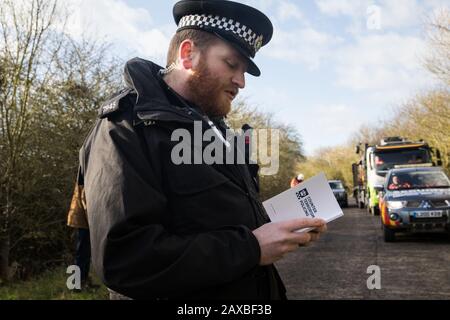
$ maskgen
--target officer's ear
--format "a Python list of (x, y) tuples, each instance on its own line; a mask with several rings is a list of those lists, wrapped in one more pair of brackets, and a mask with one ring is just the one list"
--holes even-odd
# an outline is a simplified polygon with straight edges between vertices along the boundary
[(181, 62), (181, 66), (186, 70), (191, 70), (193, 66), (194, 45), (193, 41), (188, 39), (186, 39), (180, 44), (179, 53), (179, 58)]

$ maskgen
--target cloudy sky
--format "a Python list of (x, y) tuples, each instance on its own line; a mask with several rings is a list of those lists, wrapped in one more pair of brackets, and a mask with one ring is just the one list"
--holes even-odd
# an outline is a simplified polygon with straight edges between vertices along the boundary
[[(427, 52), (424, 27), (425, 21), (449, 1), (442, 0), (246, 0), (240, 2), (252, 5), (266, 13), (272, 20), (275, 28), (273, 40), (259, 52), (255, 60), (262, 71), (262, 76), (258, 78), (247, 75), (247, 86), (240, 94), (251, 104), (274, 114), (277, 120), (292, 124), (302, 136), (306, 153), (311, 154), (319, 148), (344, 143), (363, 124), (375, 124), (392, 113), (393, 108), (415, 94), (434, 86), (436, 81), (422, 68), (422, 62)], [(112, 43), (113, 53), (125, 60), (137, 56), (165, 65), (166, 50), (171, 37), (176, 29), (172, 15), (172, 8), (176, 0), (67, 0), (71, 14), (68, 31), (77, 38), (82, 32)]]

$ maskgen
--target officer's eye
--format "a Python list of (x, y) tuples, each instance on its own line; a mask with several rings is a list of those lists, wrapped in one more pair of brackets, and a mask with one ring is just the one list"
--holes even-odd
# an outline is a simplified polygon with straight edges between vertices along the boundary
[(232, 69), (236, 69), (237, 67), (237, 65), (231, 61), (229, 60), (225, 60), (226, 64)]

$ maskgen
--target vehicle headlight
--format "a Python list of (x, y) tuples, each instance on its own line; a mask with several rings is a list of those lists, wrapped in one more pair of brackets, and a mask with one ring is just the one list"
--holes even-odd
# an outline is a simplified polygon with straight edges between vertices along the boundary
[(406, 206), (407, 201), (387, 201), (387, 207), (390, 209), (400, 209)]
[(399, 215), (395, 213), (391, 213), (389, 216), (392, 221), (398, 221), (400, 220), (400, 216)]

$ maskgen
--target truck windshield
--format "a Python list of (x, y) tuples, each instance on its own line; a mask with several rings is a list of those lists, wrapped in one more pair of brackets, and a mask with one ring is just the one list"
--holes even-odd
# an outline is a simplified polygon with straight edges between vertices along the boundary
[(332, 190), (333, 189), (344, 189), (343, 184), (340, 182), (329, 182), (329, 184)]
[(397, 173), (392, 174), (389, 180), (388, 186), (388, 190), (420, 189), (437, 188), (450, 188), (450, 181), (448, 177), (443, 172), (437, 171), (415, 171), (411, 172), (407, 172)]
[(387, 152), (380, 152), (376, 153), (374, 158), (375, 166), (377, 171), (383, 171), (391, 169), (396, 165), (414, 164), (429, 163), (431, 162), (428, 151), (425, 149), (418, 149), (414, 150), (398, 150)]

